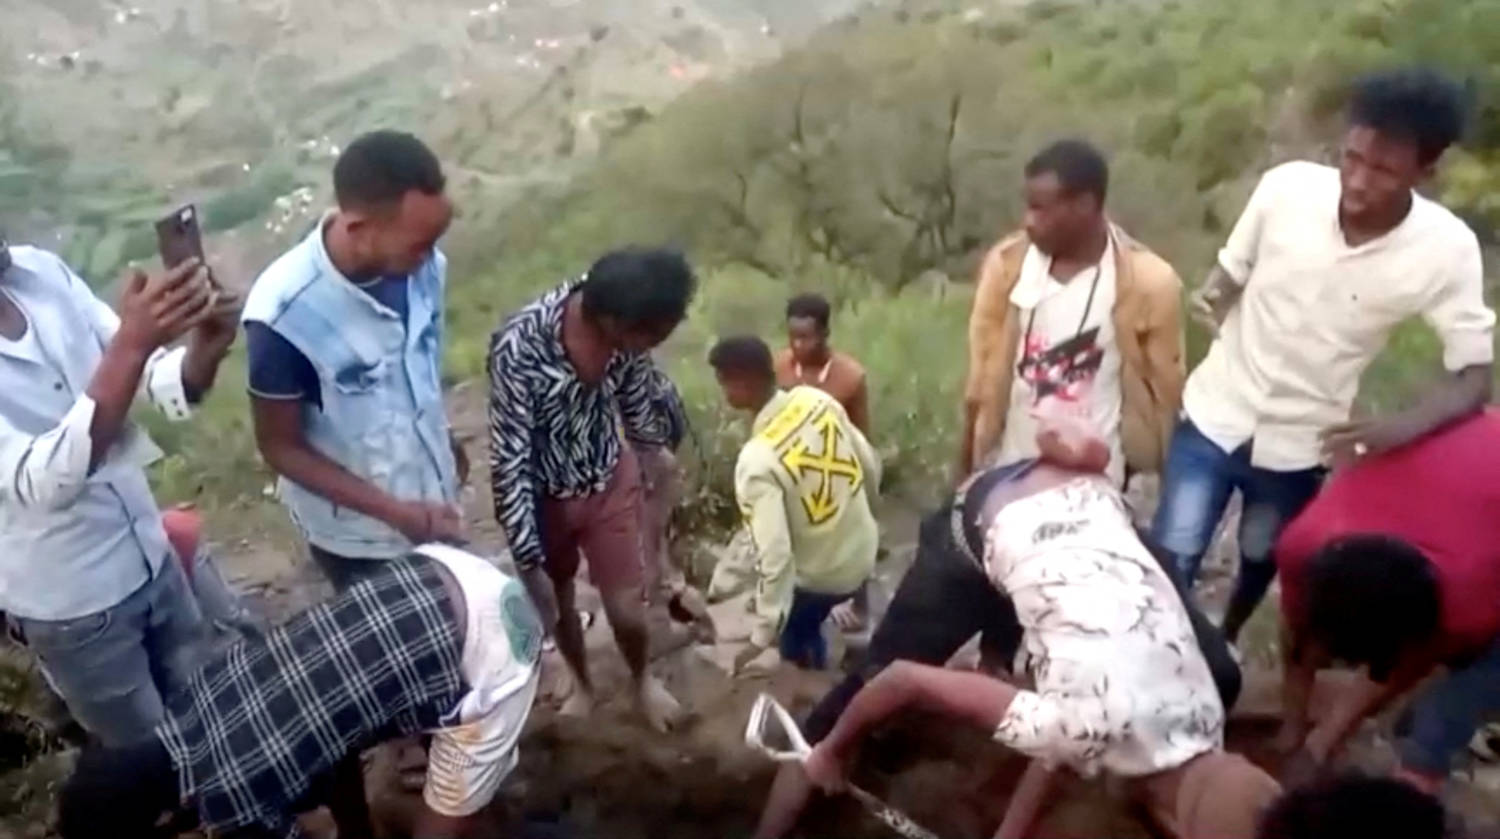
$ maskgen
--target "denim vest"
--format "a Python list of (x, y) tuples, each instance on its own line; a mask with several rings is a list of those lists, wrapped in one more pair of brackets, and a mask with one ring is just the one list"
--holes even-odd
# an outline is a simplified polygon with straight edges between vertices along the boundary
[[(457, 502), (457, 480), (440, 380), (446, 259), (438, 250), (408, 278), (408, 323), (354, 285), (336, 269), (327, 255), (320, 223), (306, 239), (267, 268), (256, 281), (246, 302), (243, 320), (264, 322), (307, 357), (319, 377), (322, 407), (303, 403), (303, 430), (309, 445), (353, 474), (401, 501)], [(354, 558), (396, 558), (410, 551), (411, 543), (390, 525), (331, 502), (283, 477), (278, 494), (308, 541), (327, 552)]]

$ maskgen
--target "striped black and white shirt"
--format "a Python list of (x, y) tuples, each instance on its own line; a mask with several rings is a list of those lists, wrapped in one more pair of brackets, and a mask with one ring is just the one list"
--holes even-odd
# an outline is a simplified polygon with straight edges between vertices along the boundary
[(647, 355), (617, 353), (607, 366), (603, 381), (593, 385), (580, 380), (567, 357), (562, 341), (562, 322), (566, 301), (584, 280), (573, 280), (514, 313), (491, 337), (488, 362), (490, 382), (489, 415), (491, 477), (496, 516), (505, 532), (517, 569), (532, 568), (544, 560), (538, 512), (541, 497), (576, 498), (598, 493), (606, 487), (620, 457), (622, 437), (652, 445), (667, 444), (664, 418), (654, 407), (654, 367)]

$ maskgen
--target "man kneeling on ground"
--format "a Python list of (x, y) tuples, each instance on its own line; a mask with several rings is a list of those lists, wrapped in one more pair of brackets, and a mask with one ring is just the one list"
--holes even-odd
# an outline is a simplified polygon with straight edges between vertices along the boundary
[(735, 473), (736, 497), (755, 546), (752, 568), (729, 562), (719, 564), (710, 587), (710, 600), (725, 600), (753, 583), (755, 620), (749, 646), (736, 663), (746, 664), (779, 641), (781, 659), (806, 669), (824, 669), (828, 658), (820, 627), (836, 605), (850, 600), (873, 572), (878, 544), (878, 529), (869, 503), (882, 474), (880, 460), (838, 401), (820, 389), (802, 386), (779, 390), (769, 347), (753, 335), (723, 339), (708, 357), (730, 406), (754, 413), (753, 434), (738, 456)]
[[(1222, 643), (1208, 645), (1164, 568), (1137, 537), (1118, 490), (1104, 476), (1110, 450), (1091, 432), (1049, 422), (1038, 435), (1041, 458), (980, 472), (959, 492), (950, 543), (968, 556), (973, 567), (965, 578), (956, 566), (938, 571), (920, 555), (871, 644), (876, 658), (893, 632), (925, 635), (927, 649), (912, 648), (926, 662), (982, 628), (1005, 648), (1018, 642), (1035, 691), (978, 673), (953, 671), (911, 661), (893, 661), (861, 688), (856, 676), (829, 695), (809, 719), (809, 740), (821, 740), (802, 768), (789, 767), (778, 777), (760, 827), (761, 837), (783, 836), (792, 826), (813, 785), (832, 792), (844, 787), (847, 761), (864, 734), (907, 707), (947, 714), (980, 726), (1000, 742), (1033, 758), (996, 835), (1023, 837), (1042, 808), (1055, 768), (1066, 767), (1085, 775), (1107, 772), (1131, 780), (1130, 789), (1172, 835), (1186, 839), (1253, 839), (1259, 813), (1280, 791), (1275, 781), (1245, 759), (1223, 752), (1224, 694), (1234, 694), (1209, 658), (1223, 658)], [(925, 623), (912, 619), (921, 603), (944, 602), (957, 619), (929, 615)], [(967, 579), (970, 595), (934, 596), (942, 579)], [(934, 550), (933, 535), (924, 524), (924, 549)], [(966, 613), (982, 614), (984, 624), (964, 623)]]
[[(1453, 761), (1488, 715), (1500, 709), (1500, 483), (1500, 412), (1489, 410), (1406, 447), (1366, 459), (1336, 475), (1285, 532), (1276, 548), (1286, 626), (1285, 724), (1279, 745), (1288, 751), (1301, 747), (1288, 772), (1294, 778), (1332, 759), (1360, 722), (1443, 666), (1449, 671), (1414, 701), (1397, 727), (1401, 777), (1427, 793), (1439, 793)], [(1338, 660), (1367, 670), (1315, 727), (1308, 728), (1308, 705), (1316, 671)]]
[(166, 719), (152, 739), (131, 747), (86, 751), (62, 793), (59, 824), (63, 839), (127, 839), (175, 835), (175, 829), (156, 827), (168, 815), (190, 806), (212, 836), (299, 837), (293, 814), (327, 803), (342, 837), (372, 836), (360, 772), (359, 751), (384, 739), (419, 732), (433, 733), (422, 814), (414, 832), (425, 839), (460, 836), (518, 762), (516, 746), (536, 693), (543, 629), (523, 586), (482, 559), (455, 548), (429, 544), (404, 559), (390, 561), (331, 601), (300, 614), (262, 640), (241, 641), (194, 676), (187, 689), (169, 699)]

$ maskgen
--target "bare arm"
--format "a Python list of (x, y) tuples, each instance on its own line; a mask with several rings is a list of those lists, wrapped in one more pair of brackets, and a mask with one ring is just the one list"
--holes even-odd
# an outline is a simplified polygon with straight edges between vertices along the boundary
[(1281, 625), (1281, 647), (1283, 658), (1282, 708), (1283, 718), (1282, 727), (1275, 744), (1277, 750), (1284, 754), (1292, 754), (1304, 744), (1309, 728), (1309, 708), (1317, 671), (1329, 663), (1326, 655), (1312, 644), (1299, 639), (1297, 631), (1287, 622)]
[[(839, 719), (830, 735), (815, 750), (814, 755), (841, 767), (853, 749), (868, 731), (900, 711), (910, 708), (953, 717), (989, 731), (997, 728), (1018, 691), (1014, 685), (973, 672), (957, 671), (898, 660), (887, 667), (858, 693)], [(823, 785), (810, 756), (807, 769), (815, 783)]]
[(1036, 760), (1032, 760), (1012, 795), (1001, 824), (994, 839), (1022, 839), (1035, 823), (1057, 777), (1057, 771)]
[[(412, 829), (412, 835), (421, 839), (462, 839), (470, 834), (470, 830), (479, 820), (474, 816), (455, 817), (440, 814), (425, 805), (419, 811)], [(347, 835), (362, 836), (371, 834), (355, 833)], [(345, 835), (340, 828), (340, 835)]]
[(868, 437), (870, 433), (870, 425), (868, 399), (868, 388), (867, 379), (862, 376), (846, 408), (848, 416), (852, 424), (862, 433)]
[(1234, 280), (1227, 270), (1216, 264), (1202, 283), (1190, 297), (1190, 313), (1193, 318), (1213, 335), (1217, 335), (1219, 329), (1230, 312), (1243, 296), (1244, 286)]
[(1426, 650), (1408, 653), (1385, 682), (1375, 682), (1364, 674), (1343, 694), (1329, 713), (1308, 736), (1306, 744), (1310, 756), (1319, 764), (1323, 764), (1339, 752), (1351, 734), (1364, 719), (1378, 712), (1394, 699), (1409, 690), (1434, 669), (1435, 659)]
[(148, 359), (154, 349), (125, 336), (118, 335), (106, 348), (94, 375), (85, 391), (94, 404), (93, 416), (88, 428), (91, 446), (88, 467), (90, 474), (101, 465), (123, 430)]
[[(92, 329), (106, 345), (101, 361), (84, 392), (96, 404), (89, 430), (91, 445), (89, 468), (91, 472), (103, 463), (111, 446), (118, 440), (153, 353), (207, 318), (213, 302), (205, 273), (197, 261), (189, 261), (153, 279), (137, 268), (126, 278), (121, 298), (121, 317), (83, 288)], [(64, 265), (68, 280), (83, 284)]]
[(427, 505), (402, 502), (353, 474), (311, 447), (307, 442), (301, 424), (301, 402), (289, 399), (274, 399), (252, 396), (252, 414), (259, 451), (269, 466), (279, 474), (333, 503), (387, 523), (415, 542), (445, 537), (442, 510)]
[(181, 372), (182, 385), (189, 403), (198, 403), (214, 385), (220, 365), (226, 356), (238, 333), (240, 311), (244, 302), (239, 295), (221, 291), (209, 314), (192, 333), (187, 345)]
[(1486, 364), (1468, 367), (1439, 381), (1418, 403), (1403, 411), (1386, 417), (1353, 420), (1330, 427), (1321, 435), (1325, 456), (1344, 462), (1369, 454), (1379, 453), (1404, 446), (1448, 425), (1479, 412), (1492, 396), (1493, 366)]
[(1456, 242), (1449, 250), (1450, 262), (1425, 305), (1422, 315), (1443, 345), (1443, 366), (1451, 374), (1441, 380), (1415, 405), (1394, 415), (1380, 419), (1359, 420), (1340, 424), (1325, 432), (1325, 453), (1341, 459), (1400, 447), (1480, 410), (1492, 396), (1495, 314), (1485, 303), (1482, 259), (1478, 242), (1470, 232), (1464, 242)]

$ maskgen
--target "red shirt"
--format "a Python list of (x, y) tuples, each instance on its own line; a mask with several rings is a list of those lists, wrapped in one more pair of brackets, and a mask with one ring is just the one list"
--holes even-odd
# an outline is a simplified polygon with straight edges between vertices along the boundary
[(1335, 475), (1301, 514), (1283, 531), (1274, 554), (1281, 577), (1283, 615), (1297, 615), (1303, 575), (1307, 562), (1331, 539), (1353, 534), (1380, 534), (1399, 538), (1420, 550), (1432, 562), (1441, 590), (1441, 647), (1455, 656), (1478, 651), (1500, 635), (1500, 411), (1489, 411), (1386, 455), (1374, 457)]

